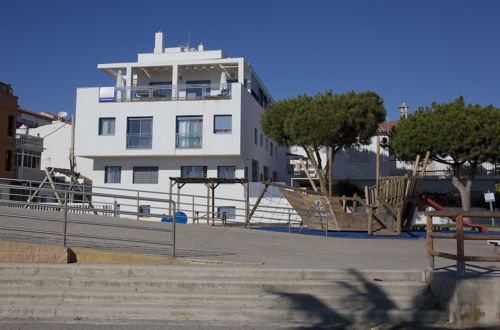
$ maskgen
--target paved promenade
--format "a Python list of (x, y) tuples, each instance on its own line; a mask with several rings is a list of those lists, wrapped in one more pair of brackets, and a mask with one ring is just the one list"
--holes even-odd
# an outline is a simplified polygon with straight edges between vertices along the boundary
[[(330, 233), (328, 238), (319, 232), (314, 235), (301, 234), (235, 227), (212, 226), (204, 224), (177, 224), (177, 256), (182, 259), (209, 262), (221, 262), (278, 267), (349, 268), (412, 269), (423, 269), (427, 267), (426, 241), (422, 232), (418, 238), (405, 233), (399, 238), (389, 237), (379, 237), (369, 238), (361, 233), (354, 236), (363, 238), (344, 237), (342, 233)], [(0, 213), (11, 213), (29, 215), (34, 218), (22, 218), (0, 215), (0, 226), (18, 227), (59, 231), (61, 226), (61, 222), (49, 222), (36, 219), (35, 217), (62, 216), (56, 212), (26, 210), (0, 207)], [(169, 233), (109, 227), (86, 226), (73, 224), (68, 226), (69, 233), (98, 233), (102, 235), (149, 239), (159, 241), (169, 239)], [(494, 256), (494, 248), (483, 241), (466, 241), (466, 255)], [(147, 224), (153, 227), (163, 228), (168, 224), (116, 218), (91, 216), (92, 220), (110, 223)], [(446, 239), (435, 240), (435, 249), (444, 252), (455, 253), (455, 241)], [(60, 244), (60, 238), (48, 235), (32, 234), (36, 242), (44, 243)], [(22, 233), (0, 230), (0, 237), (7, 239), (14, 234), (14, 239), (19, 239)], [(451, 260), (436, 258), (436, 267), (450, 266), (455, 263)], [(126, 250), (122, 247), (115, 248), (111, 245), (106, 248), (121, 251)], [(73, 218), (90, 218), (84, 215), (69, 215)], [(72, 247), (72, 240), (68, 239), (68, 245)], [(488, 263), (477, 265), (489, 267)], [(90, 243), (100, 243), (96, 240), (91, 240)]]

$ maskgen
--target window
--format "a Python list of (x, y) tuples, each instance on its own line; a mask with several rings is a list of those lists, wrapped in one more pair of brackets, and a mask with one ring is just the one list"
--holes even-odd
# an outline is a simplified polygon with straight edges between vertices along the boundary
[(15, 132), (15, 129), (14, 116), (10, 116), (9, 114), (8, 119), (8, 125), (7, 134), (8, 136), (13, 137)]
[(253, 182), (257, 182), (260, 181), (259, 178), (259, 163), (258, 161), (253, 159), (252, 162), (252, 180)]
[(111, 136), (115, 135), (115, 118), (99, 118), (99, 123), (98, 134), (100, 135), (107, 136)]
[(152, 127), (153, 117), (128, 117), (127, 120), (127, 148), (138, 149), (148, 149), (152, 148)]
[(270, 142), (270, 155), (273, 156), (273, 151), (274, 147), (273, 142)]
[(158, 167), (150, 166), (143, 166), (139, 167), (133, 167), (133, 183), (136, 184), (157, 184), (158, 182)]
[(139, 205), (138, 210), (139, 215), (144, 216), (149, 216), (151, 213), (151, 206), (149, 205)]
[(217, 208), (217, 217), (221, 219), (225, 216), (226, 219), (235, 219), (236, 217), (236, 210), (234, 206), (221, 206)]
[(264, 178), (263, 176), (264, 181), (268, 181), (269, 179), (269, 168), (266, 166), (264, 166), (263, 168), (263, 172)]
[(119, 166), (106, 166), (105, 169), (105, 174), (104, 183), (121, 183), (121, 167)]
[(6, 150), (5, 167), (5, 171), (11, 171), (12, 169), (12, 150)]
[[(15, 166), (19, 167), (23, 167), (39, 169), (40, 168), (41, 154), (40, 152), (31, 151), (27, 150), (18, 149), (16, 149), (15, 158)], [(24, 153), (24, 158), (23, 156)]]
[(235, 166), (218, 166), (218, 170), (217, 177), (220, 178), (235, 178)]
[(207, 176), (207, 166), (181, 166), (181, 177), (186, 178), (206, 178)]
[(269, 141), (267, 137), (265, 140), (265, 150), (268, 151), (269, 145)]
[(273, 171), (273, 174), (272, 181), (276, 182), (277, 180), (278, 182), (278, 175), (276, 171)]
[(201, 148), (202, 146), (203, 120), (203, 116), (178, 116), (176, 119), (176, 148)]
[(214, 115), (214, 133), (219, 134), (227, 134), (232, 132), (232, 115)]
[(257, 145), (258, 143), (258, 131), (256, 127), (254, 130), (254, 144)]

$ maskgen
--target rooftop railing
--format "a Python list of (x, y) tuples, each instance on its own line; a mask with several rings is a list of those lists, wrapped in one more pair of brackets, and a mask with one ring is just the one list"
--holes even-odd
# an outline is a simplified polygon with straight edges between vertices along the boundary
[(136, 86), (120, 88), (112, 87), (100, 87), (99, 102), (126, 102), (149, 101), (191, 100), (230, 99), (232, 94), (231, 84), (185, 84), (181, 85), (160, 85)]

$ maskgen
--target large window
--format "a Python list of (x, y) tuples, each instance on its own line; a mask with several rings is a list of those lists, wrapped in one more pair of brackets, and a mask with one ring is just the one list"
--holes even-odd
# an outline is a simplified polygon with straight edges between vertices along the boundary
[(119, 166), (106, 166), (105, 169), (105, 175), (104, 182), (107, 183), (121, 183), (121, 167)]
[(258, 132), (257, 128), (254, 128), (254, 144), (257, 145), (258, 143)]
[(99, 135), (110, 136), (115, 135), (115, 118), (99, 118), (99, 124), (98, 133)]
[(220, 178), (235, 178), (235, 166), (218, 166), (218, 170), (217, 177)]
[(148, 149), (152, 148), (152, 127), (153, 117), (128, 117), (127, 120), (127, 148)]
[(203, 121), (202, 116), (178, 116), (176, 124), (176, 148), (202, 148)]
[(150, 166), (143, 166), (139, 167), (133, 167), (133, 183), (136, 184), (157, 184), (158, 182), (158, 167)]
[(181, 177), (186, 178), (206, 178), (207, 176), (207, 166), (181, 166)]
[(152, 91), (152, 97), (155, 98), (171, 98), (172, 94), (172, 83), (170, 82), (150, 82), (150, 84)]
[(214, 133), (219, 134), (227, 134), (232, 132), (232, 115), (215, 115), (214, 118)]

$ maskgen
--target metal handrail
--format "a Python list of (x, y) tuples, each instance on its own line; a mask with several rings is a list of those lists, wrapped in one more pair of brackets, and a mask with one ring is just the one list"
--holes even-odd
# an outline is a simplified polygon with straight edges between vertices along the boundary
[[(63, 211), (63, 217), (48, 216), (44, 216), (38, 213), (33, 215), (23, 214), (19, 214), (15, 212), (0, 212), (0, 215), (23, 219), (34, 219), (36, 216), (37, 221), (63, 222), (63, 228), (62, 232), (58, 232), (0, 225), (1, 230), (58, 235), (62, 236), (62, 245), (66, 247), (67, 243), (67, 237), (76, 237), (102, 239), (119, 241), (138, 242), (149, 244), (158, 244), (172, 247), (172, 256), (175, 257), (176, 223), (176, 216), (172, 217), (173, 219), (171, 228), (151, 227), (144, 225), (134, 225), (116, 222), (114, 223), (99, 221), (95, 221), (84, 219), (72, 219), (68, 217), (68, 212), (74, 210), (95, 211), (94, 207), (84, 205), (90, 202), (81, 202), (81, 206), (73, 205), (69, 206), (69, 195), (75, 194), (93, 197), (103, 197), (137, 200), (137, 205), (141, 201), (171, 204), (174, 215), (176, 211), (177, 206), (175, 202), (169, 199), (162, 199), (158, 198), (134, 196), (126, 195), (121, 195), (83, 191), (72, 191), (65, 189), (24, 186), (0, 183), (0, 188), (14, 189), (35, 190), (42, 192), (63, 195), (60, 204), (37, 203), (29, 201), (20, 201), (2, 200), (2, 203), (22, 206), (27, 207), (35, 206), (50, 207), (59, 212)], [(132, 229), (147, 230), (171, 233), (171, 242), (162, 242), (140, 239), (109, 236), (103, 236), (68, 232), (67, 228), (68, 224), (77, 224)], [(122, 214), (142, 216), (139, 211), (135, 212), (118, 210), (101, 210), (113, 214)], [(162, 218), (166, 216), (165, 214), (153, 213), (148, 213), (147, 217)]]

